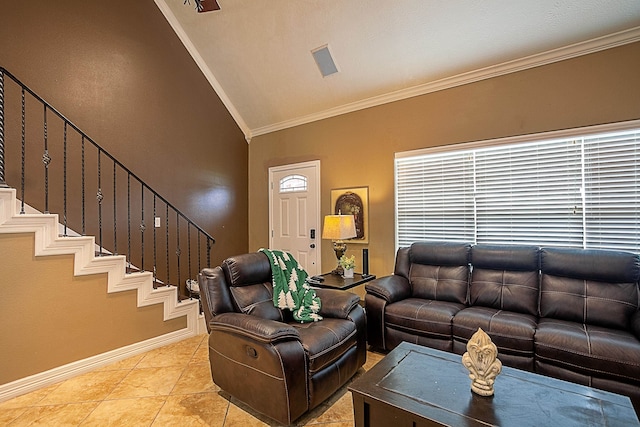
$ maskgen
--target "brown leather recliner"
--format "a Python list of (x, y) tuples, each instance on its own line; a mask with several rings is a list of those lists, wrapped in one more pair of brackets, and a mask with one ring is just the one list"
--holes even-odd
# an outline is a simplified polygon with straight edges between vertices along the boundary
[(294, 321), (290, 312), (273, 306), (271, 265), (265, 253), (257, 252), (227, 258), (219, 267), (204, 269), (199, 276), (200, 295), (209, 333), (209, 356), (213, 381), (222, 389), (259, 412), (283, 424), (289, 424), (324, 401), (349, 380), (366, 361), (366, 322), (363, 309), (359, 304), (359, 297), (349, 292), (326, 289), (315, 289), (320, 298), (322, 321), (302, 324)]

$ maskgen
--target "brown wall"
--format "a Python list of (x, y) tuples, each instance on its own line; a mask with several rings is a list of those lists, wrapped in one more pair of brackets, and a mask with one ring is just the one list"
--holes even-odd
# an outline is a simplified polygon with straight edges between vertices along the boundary
[[(31, 0), (0, 2), (0, 64), (52, 105), (133, 172), (216, 239), (211, 258), (214, 265), (229, 255), (246, 252), (248, 237), (247, 209), (248, 146), (242, 133), (152, 0), (64, 1)], [(35, 258), (31, 236), (0, 236), (0, 287), (4, 295), (0, 300), (0, 345), (1, 383), (186, 327), (185, 318), (162, 322), (162, 305), (137, 308), (135, 291), (106, 294), (106, 278), (102, 276), (73, 277), (72, 256)], [(29, 200), (31, 176), (43, 174), (31, 168), (27, 181), (27, 203), (37, 206), (42, 200)], [(6, 139), (7, 153), (18, 150), (19, 138)], [(7, 172), (7, 183), (19, 188), (19, 174)], [(27, 140), (41, 144), (42, 134), (27, 134)], [(60, 140), (59, 133), (50, 128), (49, 140)], [(61, 156), (57, 153), (51, 166), (62, 164)], [(70, 212), (78, 212), (76, 191), (75, 205), (70, 205)], [(96, 200), (93, 189), (86, 197)], [(10, 164), (6, 171), (15, 171), (15, 164)]]
[(69, 363), (187, 327), (185, 317), (163, 321), (163, 306), (159, 304), (138, 308), (136, 290), (107, 294), (107, 278), (105, 274), (73, 277), (73, 255), (61, 255), (41, 257), (34, 257), (34, 235), (29, 233), (17, 234), (0, 234), (0, 259), (2, 263), (2, 285), (3, 295), (0, 299), (0, 334), (2, 338), (0, 348), (0, 385)]
[[(321, 159), (321, 212), (323, 216), (330, 212), (330, 189), (335, 188), (369, 186), (370, 236), (368, 246), (350, 243), (348, 251), (356, 255), (359, 265), (362, 247), (369, 247), (371, 274), (384, 275), (393, 272), (395, 252), (394, 213), (394, 153), (421, 148), (630, 120), (640, 118), (640, 42), (564, 61), (421, 96), (253, 138), (249, 150), (249, 250), (268, 246), (268, 167)], [(323, 272), (333, 267), (335, 258), (329, 242), (323, 242), (322, 251)], [(352, 154), (351, 158), (343, 157), (346, 149)]]
[[(68, 0), (60, 1), (34, 0), (30, 1), (3, 1), (0, 5), (0, 64), (77, 125), (91, 138), (216, 239), (212, 254), (212, 265), (232, 254), (247, 252), (247, 166), (248, 146), (241, 131), (165, 19), (153, 0), (118, 0), (102, 1)], [(19, 176), (7, 174), (7, 182), (12, 186), (19, 187)], [(57, 154), (51, 166), (61, 165), (62, 160)], [(7, 145), (18, 145), (20, 141), (8, 140)], [(51, 130), (50, 140), (59, 134)], [(30, 137), (40, 142), (40, 134)]]

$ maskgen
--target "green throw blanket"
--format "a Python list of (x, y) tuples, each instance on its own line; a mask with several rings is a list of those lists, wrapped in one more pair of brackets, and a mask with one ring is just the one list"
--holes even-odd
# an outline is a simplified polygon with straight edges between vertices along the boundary
[(290, 253), (276, 250), (260, 249), (260, 251), (266, 254), (270, 261), (272, 270), (273, 300), (274, 306), (283, 309), (288, 309), (292, 311), (294, 319), (302, 323), (315, 322), (323, 319), (318, 313), (321, 307), (321, 301), (314, 291), (306, 282), (308, 275), (306, 271), (302, 268)]

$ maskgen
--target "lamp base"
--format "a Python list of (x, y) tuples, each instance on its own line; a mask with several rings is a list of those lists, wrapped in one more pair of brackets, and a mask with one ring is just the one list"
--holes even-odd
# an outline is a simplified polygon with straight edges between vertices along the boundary
[(344, 272), (344, 268), (339, 265), (335, 269), (330, 272), (331, 274), (336, 275), (342, 276)]
[[(337, 260), (339, 261), (340, 259), (344, 254), (346, 252), (347, 246), (345, 242), (341, 240), (337, 240), (333, 242), (333, 248), (335, 252)], [(330, 273), (338, 275), (342, 276), (344, 271), (343, 267), (338, 263), (337, 268)]]

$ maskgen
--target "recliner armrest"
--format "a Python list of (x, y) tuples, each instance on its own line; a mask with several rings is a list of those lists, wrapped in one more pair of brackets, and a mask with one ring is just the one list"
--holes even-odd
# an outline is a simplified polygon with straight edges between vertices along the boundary
[(340, 290), (330, 289), (315, 289), (316, 295), (321, 299), (321, 307), (319, 314), (324, 317), (347, 319), (349, 314), (359, 303), (359, 297), (353, 293)]
[(364, 286), (367, 293), (383, 299), (389, 303), (391, 303), (411, 297), (411, 287), (409, 282), (405, 277), (397, 275), (392, 275), (390, 276), (386, 276), (369, 282)]
[(635, 312), (633, 316), (631, 318), (631, 328), (638, 340), (640, 340), (640, 310)]
[(299, 332), (293, 327), (281, 322), (240, 313), (224, 313), (213, 318), (209, 324), (210, 331), (224, 331), (246, 336), (255, 340), (267, 343), (272, 343), (289, 340), (299, 340)]

